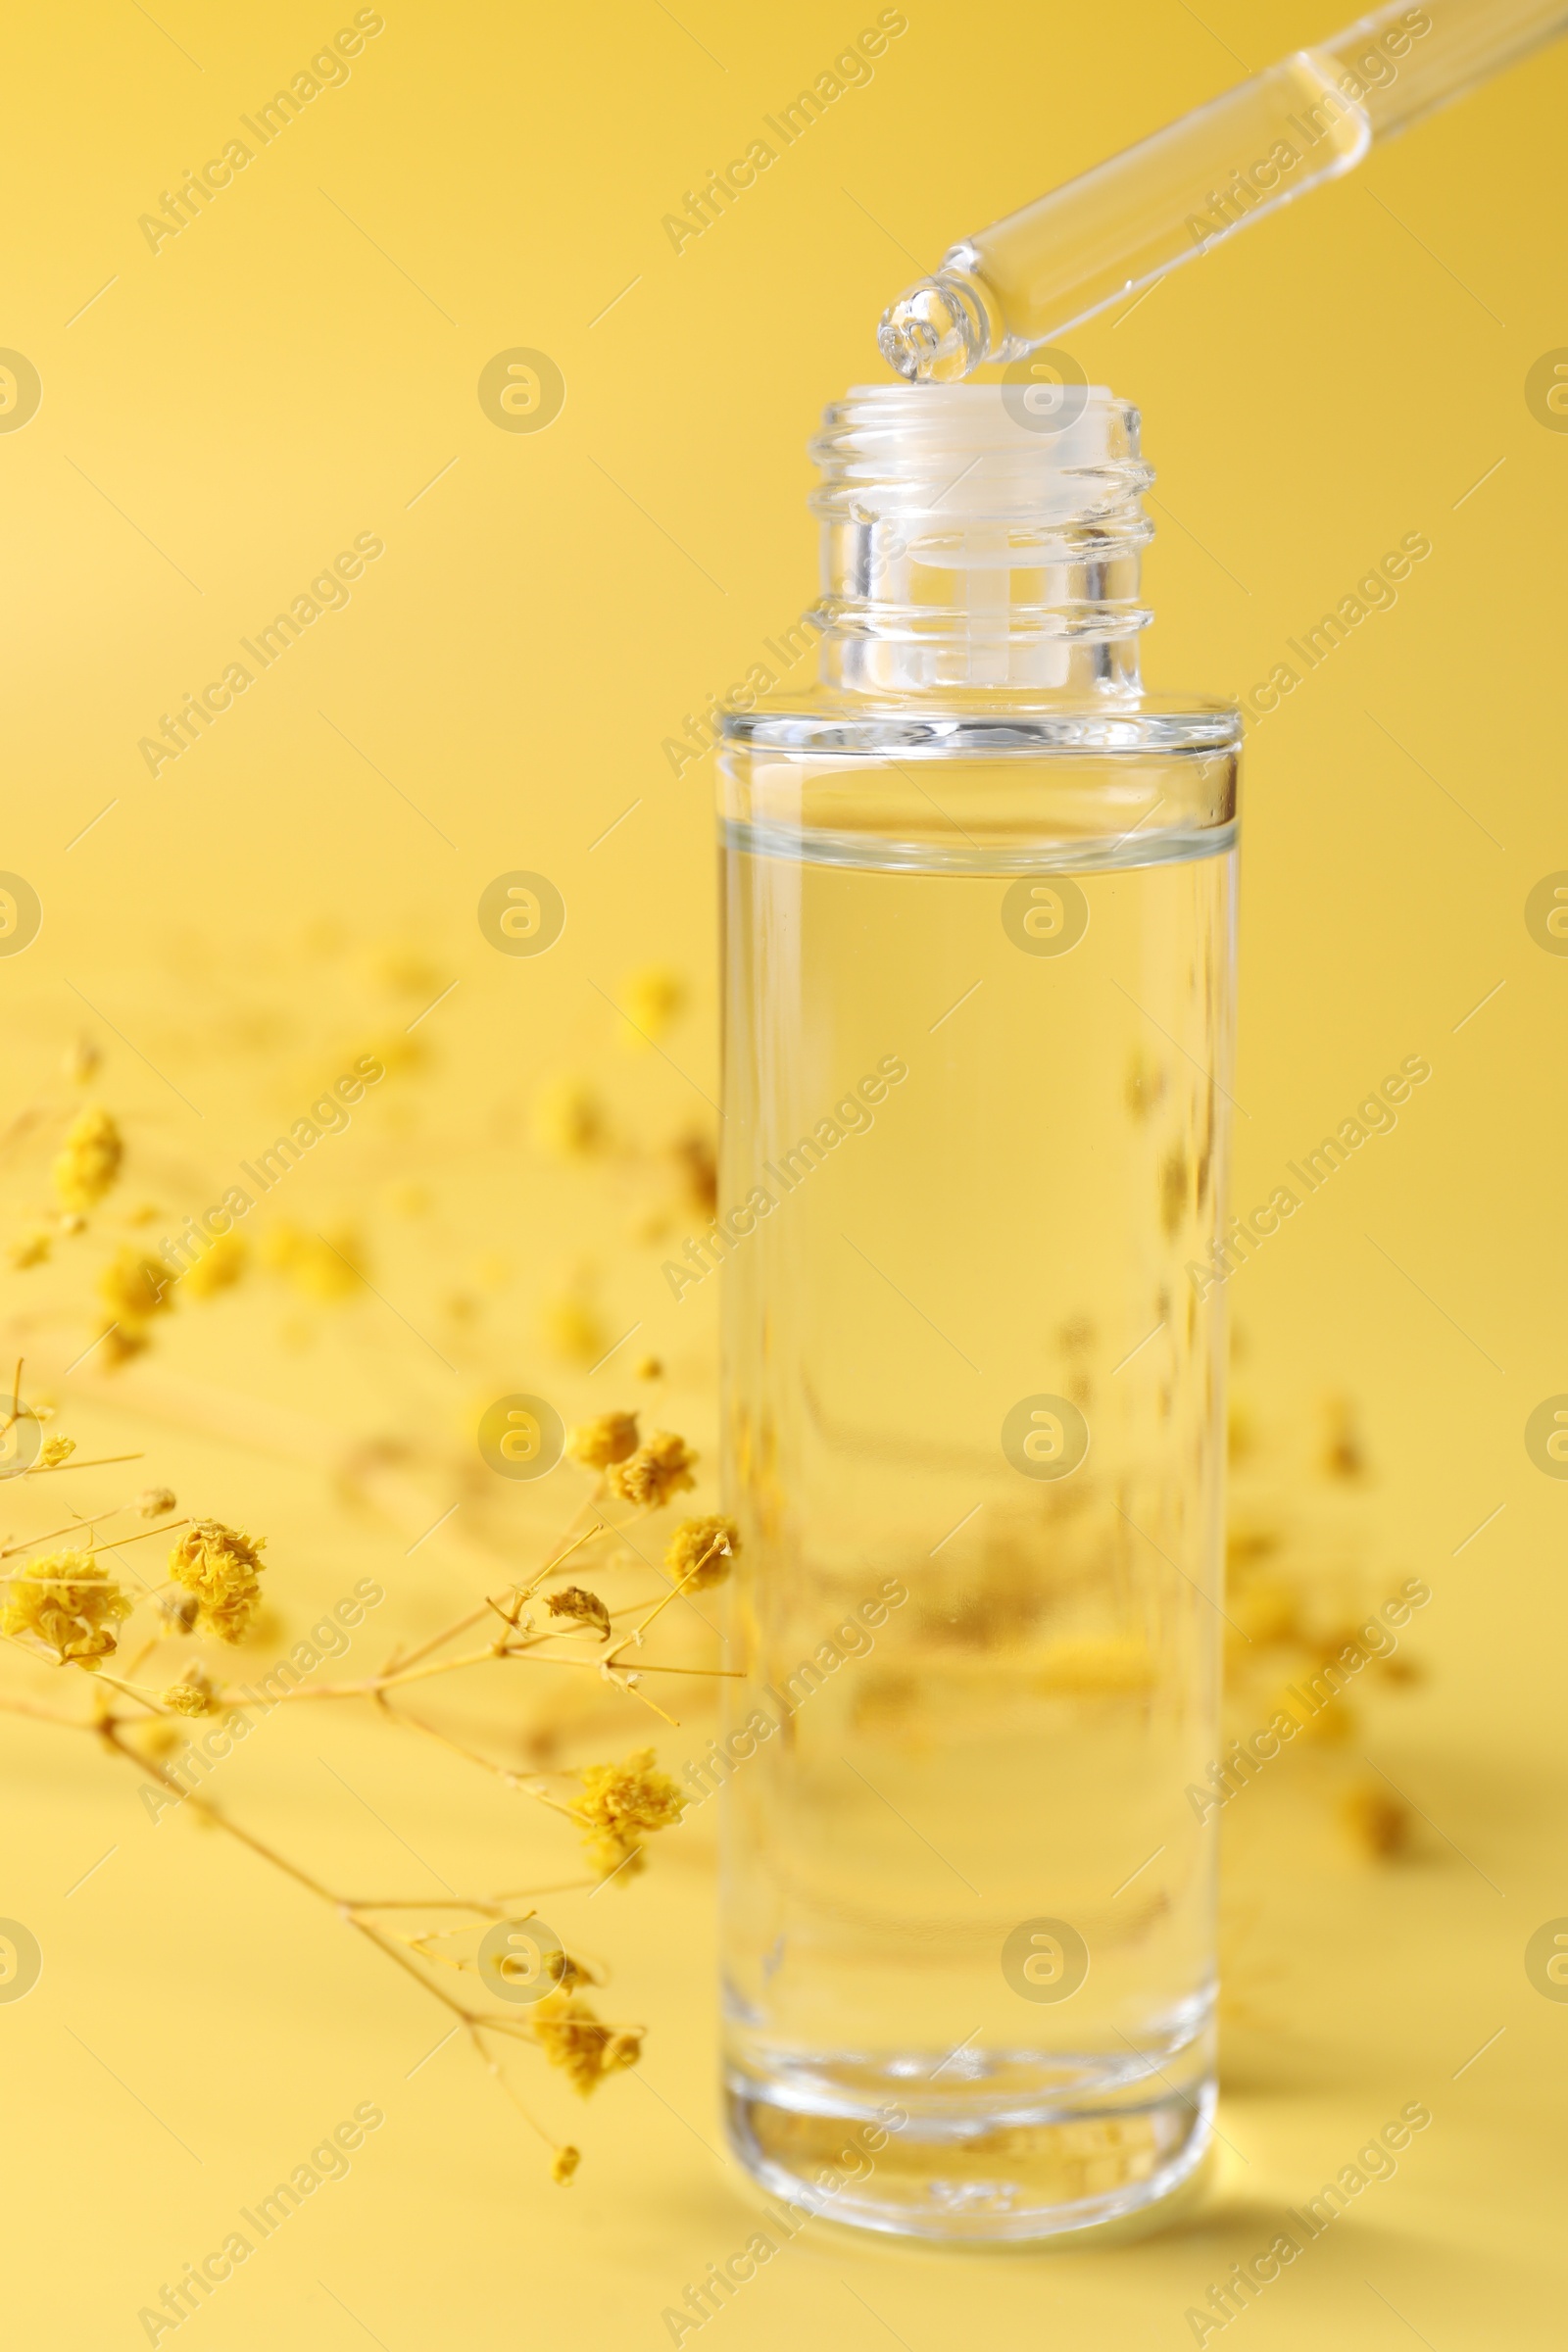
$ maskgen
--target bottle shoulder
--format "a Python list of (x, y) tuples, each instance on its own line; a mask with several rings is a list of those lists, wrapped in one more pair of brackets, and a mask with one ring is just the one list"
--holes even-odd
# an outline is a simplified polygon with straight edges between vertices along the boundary
[(891, 754), (951, 758), (1103, 754), (1190, 754), (1204, 757), (1239, 749), (1244, 733), (1240, 709), (1226, 701), (1152, 690), (1092, 698), (979, 690), (884, 695), (847, 694), (819, 685), (790, 695), (761, 697), (749, 709), (726, 705), (719, 714), (724, 741), (754, 751), (881, 759)]

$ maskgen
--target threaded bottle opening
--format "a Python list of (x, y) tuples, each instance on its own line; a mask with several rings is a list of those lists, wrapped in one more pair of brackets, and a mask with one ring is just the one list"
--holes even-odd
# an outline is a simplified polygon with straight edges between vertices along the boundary
[(828, 409), (809, 449), (822, 476), (808, 503), (822, 525), (821, 674), (830, 685), (860, 691), (992, 686), (1123, 695), (1137, 691), (1136, 637), (1152, 616), (1140, 602), (1140, 558), (1153, 531), (1140, 501), (1154, 475), (1141, 459), (1139, 412), (1102, 387), (1031, 377), (993, 384), (905, 384), (857, 387)]
[(1142, 545), (1152, 533), (1139, 502), (1155, 476), (1141, 459), (1139, 411), (1101, 386), (1031, 379), (996, 384), (900, 384), (856, 387), (824, 412), (822, 428), (808, 447), (823, 477), (809, 504), (824, 523), (886, 517), (968, 523), (993, 522), (1047, 529), (1087, 525), (1131, 536), (1126, 543)]

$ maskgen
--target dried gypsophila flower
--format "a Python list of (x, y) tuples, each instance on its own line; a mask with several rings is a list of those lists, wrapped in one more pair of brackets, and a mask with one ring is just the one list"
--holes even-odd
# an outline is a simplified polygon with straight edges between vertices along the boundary
[(117, 1179), (123, 1154), (123, 1143), (114, 1117), (100, 1105), (84, 1109), (66, 1131), (63, 1147), (54, 1163), (52, 1172), (56, 1193), (67, 1210), (82, 1211), (96, 1205)]
[(555, 2150), (551, 2161), (550, 2174), (552, 2181), (559, 2185), (569, 2184), (581, 2162), (580, 2152), (574, 2145), (564, 2144)]
[(570, 1076), (552, 1080), (538, 1090), (530, 1111), (534, 1143), (543, 1151), (562, 1159), (583, 1159), (605, 1150), (609, 1141), (608, 1121), (600, 1099), (586, 1082)]
[(696, 1483), (691, 1473), (697, 1458), (680, 1437), (666, 1432), (656, 1432), (627, 1460), (610, 1465), (607, 1475), (612, 1492), (622, 1500), (652, 1509), (662, 1506), (674, 1494), (690, 1490)]
[(32, 1634), (54, 1652), (57, 1664), (76, 1664), (92, 1672), (118, 1647), (117, 1624), (130, 1614), (133, 1605), (90, 1551), (67, 1549), (35, 1558), (11, 1580), (9, 1599), (0, 1628), (7, 1635)]
[(231, 1643), (242, 1640), (262, 1599), (257, 1574), (266, 1564), (260, 1557), (266, 1539), (254, 1539), (216, 1520), (201, 1520), (185, 1530), (170, 1552), (169, 1565), (172, 1578), (196, 1596), (198, 1626)]
[(151, 1520), (171, 1513), (176, 1508), (176, 1497), (173, 1491), (166, 1487), (154, 1487), (146, 1490), (138, 1496), (135, 1507), (140, 1517)]
[(218, 1712), (216, 1701), (210, 1689), (194, 1680), (187, 1680), (168, 1687), (162, 1693), (162, 1704), (175, 1714), (196, 1717), (209, 1715)]
[(622, 1763), (592, 1766), (580, 1772), (584, 1793), (568, 1807), (584, 1833), (585, 1848), (594, 1866), (607, 1876), (616, 1872), (628, 1878), (643, 1867), (643, 1836), (679, 1822), (686, 1800), (673, 1780), (655, 1766), (655, 1751), (650, 1747), (630, 1753)]
[(226, 1233), (215, 1238), (210, 1248), (187, 1268), (179, 1278), (184, 1295), (204, 1298), (213, 1297), (236, 1284), (245, 1273), (249, 1260), (248, 1247), (241, 1235)]
[(571, 1429), (566, 1441), (566, 1451), (583, 1466), (596, 1470), (604, 1470), (628, 1458), (637, 1448), (639, 1436), (637, 1415), (633, 1413), (611, 1412)]
[(195, 1630), (198, 1611), (197, 1597), (186, 1592), (161, 1592), (157, 1597), (156, 1605), (162, 1628), (161, 1638), (169, 1639), (189, 1635)]
[(1372, 1859), (1385, 1862), (1397, 1859), (1409, 1853), (1415, 1822), (1410, 1807), (1396, 1793), (1363, 1782), (1348, 1790), (1340, 1801), (1340, 1819), (1352, 1841)]
[(680, 975), (664, 966), (647, 967), (628, 976), (623, 985), (623, 1018), (635, 1034), (628, 1037), (622, 1030), (622, 1042), (633, 1048), (654, 1044), (683, 1012), (688, 999), (688, 988)]
[(35, 1466), (46, 1469), (59, 1466), (74, 1452), (76, 1442), (73, 1439), (63, 1436), (55, 1436), (44, 1441)]
[(108, 1330), (100, 1344), (97, 1361), (106, 1369), (118, 1367), (137, 1357), (148, 1349), (150, 1343), (145, 1326), (117, 1323)]
[(550, 2063), (565, 2070), (578, 2093), (586, 2098), (608, 2075), (636, 2063), (641, 2051), (641, 2030), (612, 2028), (598, 2018), (588, 2003), (564, 1995), (550, 1995), (534, 2009), (534, 2033)]
[(336, 1227), (329, 1233), (317, 1233), (282, 1222), (272, 1228), (264, 1241), (261, 1252), (263, 1263), (307, 1296), (329, 1303), (356, 1294), (367, 1280), (365, 1246), (351, 1227)]
[(120, 1326), (137, 1335), (148, 1318), (172, 1310), (174, 1302), (172, 1286), (174, 1278), (169, 1266), (135, 1246), (125, 1245), (103, 1270), (98, 1283), (99, 1296)]
[(731, 1558), (740, 1547), (739, 1531), (733, 1518), (717, 1514), (684, 1520), (676, 1529), (664, 1552), (664, 1567), (684, 1590), (702, 1590), (720, 1582), (728, 1575)]
[(551, 1616), (562, 1617), (590, 1626), (600, 1633), (603, 1639), (608, 1640), (612, 1631), (609, 1610), (599, 1596), (577, 1586), (569, 1586), (548, 1596), (547, 1605)]
[(553, 1353), (563, 1360), (590, 1368), (605, 1355), (609, 1338), (600, 1315), (586, 1297), (578, 1290), (544, 1301), (540, 1311), (540, 1332)]

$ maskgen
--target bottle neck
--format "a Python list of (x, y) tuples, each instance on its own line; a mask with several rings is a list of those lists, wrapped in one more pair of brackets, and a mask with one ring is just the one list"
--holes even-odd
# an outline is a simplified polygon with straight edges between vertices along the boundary
[(1141, 551), (1153, 533), (1140, 501), (1153, 475), (1140, 459), (1137, 411), (1089, 386), (1025, 385), (898, 385), (858, 389), (829, 410), (811, 451), (823, 475), (810, 503), (822, 525), (821, 677), (838, 694), (896, 695), (971, 690), (1063, 703), (1136, 700), (1141, 690), (1137, 638), (1153, 616), (1140, 602)]

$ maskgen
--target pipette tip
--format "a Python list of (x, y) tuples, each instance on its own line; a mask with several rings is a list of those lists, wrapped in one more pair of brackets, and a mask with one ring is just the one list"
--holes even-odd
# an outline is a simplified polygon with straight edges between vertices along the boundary
[(988, 337), (978, 307), (956, 278), (945, 271), (909, 287), (884, 314), (878, 328), (878, 346), (885, 361), (907, 382), (960, 382), (987, 357)]

